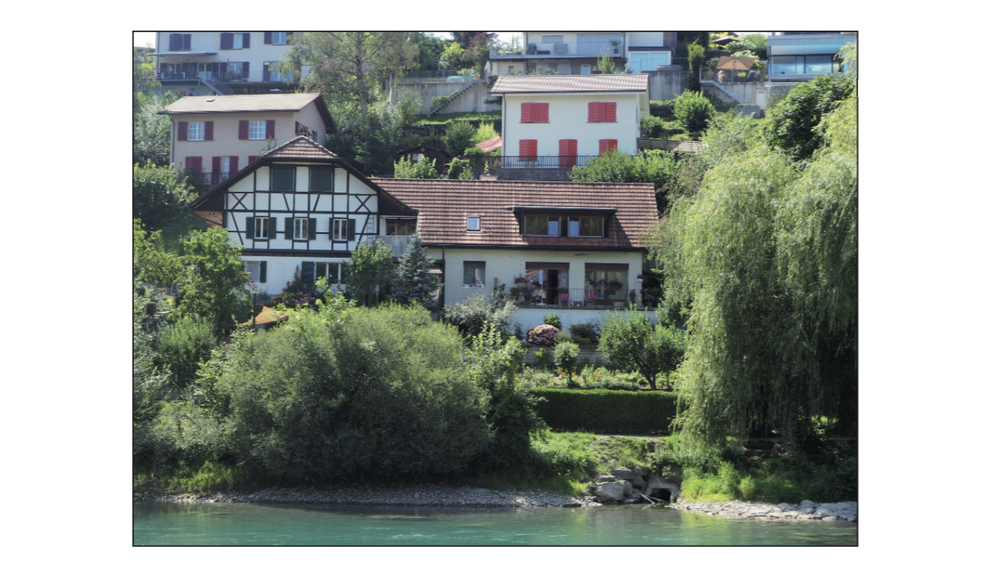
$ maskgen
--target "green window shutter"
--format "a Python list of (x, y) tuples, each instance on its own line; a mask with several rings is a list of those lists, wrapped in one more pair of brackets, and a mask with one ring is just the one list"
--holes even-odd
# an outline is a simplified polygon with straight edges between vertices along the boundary
[(269, 239), (276, 239), (277, 229), (277, 217), (269, 217)]
[(284, 235), (284, 239), (289, 240), (293, 238), (293, 219), (289, 217), (285, 217)]
[(317, 218), (309, 218), (308, 227), (308, 240), (316, 240), (317, 222)]
[(301, 278), (303, 283), (310, 285), (315, 282), (315, 262), (303, 261), (301, 268)]
[(252, 240), (254, 236), (254, 218), (247, 216), (246, 219), (246, 237), (248, 240)]
[(266, 282), (267, 262), (262, 260), (260, 263), (259, 282), (264, 283)]
[(354, 241), (355, 237), (356, 227), (355, 228), (356, 219), (348, 219), (348, 241)]

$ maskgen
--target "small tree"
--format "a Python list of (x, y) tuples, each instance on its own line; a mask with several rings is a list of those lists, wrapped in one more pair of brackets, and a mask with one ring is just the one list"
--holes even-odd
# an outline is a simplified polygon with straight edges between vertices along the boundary
[(198, 316), (209, 321), (217, 335), (222, 335), (230, 331), (234, 323), (234, 315), (241, 306), (248, 306), (249, 288), (249, 275), (241, 258), (242, 247), (233, 245), (226, 231), (220, 228), (192, 232), (183, 242), (185, 267), (178, 283), (180, 299), (176, 312), (181, 316)]
[(186, 206), (197, 197), (193, 189), (186, 181), (185, 176), (169, 166), (158, 166), (149, 160), (144, 165), (134, 164), (133, 171), (133, 219), (140, 219), (148, 231), (162, 230), (166, 226), (186, 213)]
[(686, 350), (685, 336), (678, 328), (654, 327), (646, 317), (633, 308), (628, 311), (609, 315), (605, 320), (602, 330), (599, 348), (608, 360), (620, 368), (629, 371), (638, 371), (647, 381), (652, 389), (656, 389), (656, 378), (659, 373), (667, 373), (677, 368)]
[(376, 307), (381, 299), (379, 295), (386, 291), (392, 276), (393, 262), (391, 247), (380, 240), (374, 243), (366, 242), (360, 243), (352, 253), (351, 260), (347, 263), (348, 275), (348, 291), (359, 303)]
[(714, 108), (709, 100), (703, 96), (700, 92), (683, 92), (676, 100), (674, 106), (675, 117), (689, 133), (699, 133), (705, 131), (708, 127), (714, 112)]
[(447, 151), (453, 155), (462, 155), (470, 145), (471, 140), (475, 135), (477, 131), (468, 121), (457, 121), (451, 123), (446, 130), (444, 140)]
[(438, 286), (437, 279), (428, 271), (433, 264), (433, 260), (428, 259), (421, 240), (419, 236), (411, 236), (406, 251), (400, 260), (399, 266), (396, 273), (397, 280), (393, 287), (392, 299), (406, 304), (414, 301), (432, 310), (436, 307), (432, 300), (432, 296)]
[(689, 75), (687, 81), (687, 90), (694, 92), (700, 92), (700, 75), (701, 69), (705, 56), (705, 47), (698, 44), (697, 40), (688, 44), (687, 53), (688, 51)]

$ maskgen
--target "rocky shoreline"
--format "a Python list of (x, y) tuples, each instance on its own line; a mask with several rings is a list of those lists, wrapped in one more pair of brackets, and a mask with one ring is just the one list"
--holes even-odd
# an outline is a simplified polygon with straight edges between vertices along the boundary
[(723, 504), (715, 503), (696, 503), (676, 504), (674, 508), (710, 515), (748, 518), (782, 520), (812, 520), (857, 522), (858, 518), (857, 502), (815, 503), (809, 500), (804, 500), (798, 504), (791, 505), (786, 503), (770, 504), (738, 501)]
[[(171, 494), (151, 492), (135, 492), (132, 497), (134, 502), (153, 501), (180, 503), (292, 503), (388, 506), (471, 507), (490, 508), (579, 507), (599, 507), (611, 502), (602, 503), (595, 497), (576, 499), (553, 493), (533, 490), (521, 491), (501, 491), (465, 486), (424, 485), (417, 487), (411, 486), (375, 488), (341, 487), (316, 490), (304, 488), (272, 488), (251, 492), (218, 492), (206, 494)], [(783, 503), (775, 505), (749, 502), (668, 504), (672, 508), (709, 515), (780, 520), (857, 521), (857, 502), (818, 504), (805, 500), (799, 504), (791, 505)]]

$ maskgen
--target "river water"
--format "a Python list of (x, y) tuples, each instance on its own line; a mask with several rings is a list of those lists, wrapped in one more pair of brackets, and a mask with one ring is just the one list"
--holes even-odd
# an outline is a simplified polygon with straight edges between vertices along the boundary
[(453, 545), (480, 546), (525, 545), (858, 545), (857, 523), (806, 521), (760, 521), (709, 516), (660, 507), (642, 506), (613, 506), (587, 509), (571, 508), (493, 509), (422, 507), (387, 507), (286, 504), (180, 504), (160, 502), (133, 503), (133, 540), (135, 545), (381, 545), (388, 546)]

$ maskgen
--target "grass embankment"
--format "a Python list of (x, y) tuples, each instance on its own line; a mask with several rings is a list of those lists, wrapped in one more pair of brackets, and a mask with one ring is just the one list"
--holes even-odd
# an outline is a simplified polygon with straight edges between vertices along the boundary
[(492, 112), (460, 112), (444, 114), (437, 114), (422, 119), (413, 123), (413, 126), (432, 125), (445, 125), (457, 121), (484, 120), (494, 120), (502, 118), (502, 111), (496, 111)]
[[(612, 468), (644, 466), (657, 471), (683, 460), (676, 456), (677, 436), (644, 437), (599, 435), (583, 432), (557, 432), (546, 431), (532, 439), (532, 457), (524, 459), (518, 469), (444, 479), (434, 483), (475, 486), (501, 490), (541, 490), (573, 497), (585, 497), (587, 486), (597, 475), (610, 473)], [(776, 503), (781, 502), (796, 503), (806, 499), (822, 502), (857, 500), (857, 457), (840, 446), (828, 445), (809, 454), (781, 455), (766, 460), (740, 457), (720, 462), (716, 468), (684, 467), (681, 488), (681, 500), (689, 502), (726, 502), (738, 500)], [(180, 465), (148, 484), (149, 474), (135, 474), (133, 485), (135, 491), (153, 491), (168, 493), (205, 493), (219, 491), (244, 491), (266, 487), (270, 483), (250, 482), (237, 468), (207, 461), (202, 467)]]

